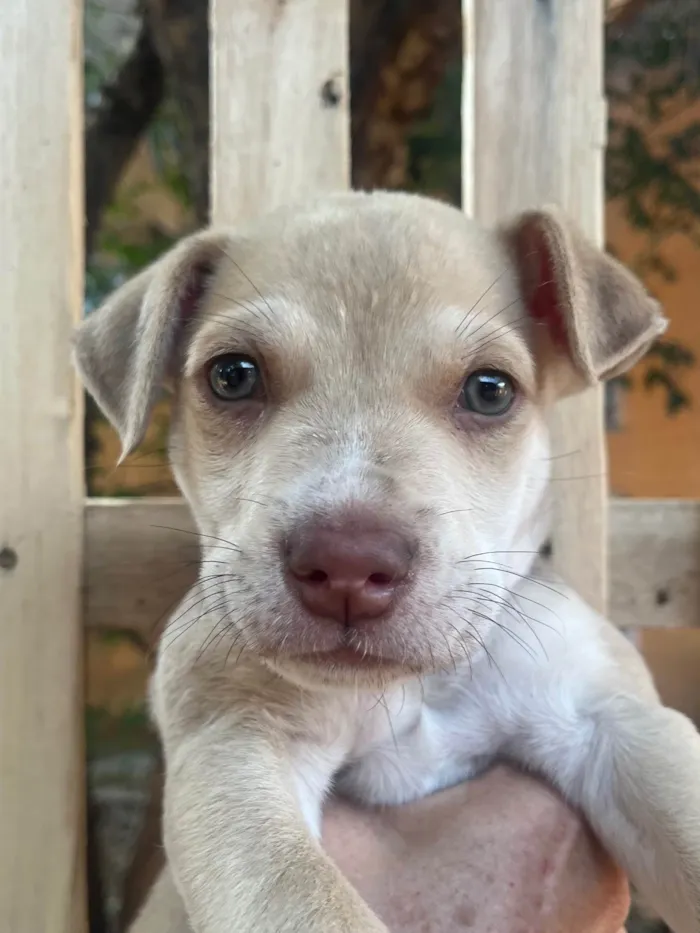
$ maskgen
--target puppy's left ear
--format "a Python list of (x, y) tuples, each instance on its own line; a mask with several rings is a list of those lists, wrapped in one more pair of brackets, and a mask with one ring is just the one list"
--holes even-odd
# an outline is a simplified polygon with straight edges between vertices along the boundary
[(623, 265), (591, 244), (556, 208), (522, 214), (504, 230), (518, 267), (526, 307), (536, 324), (542, 325), (536, 341), (546, 355), (545, 364), (554, 380), (557, 395), (567, 395), (626, 371), (645, 353), (657, 337), (665, 331), (667, 322), (657, 301), (650, 297), (641, 284)]
[(183, 240), (157, 261), (121, 287), (81, 323), (76, 333), (74, 356), (77, 368), (87, 388), (120, 436), (122, 443), (122, 458), (136, 447), (144, 435), (156, 399), (168, 376), (176, 375), (173, 370), (179, 344), (186, 324), (195, 318), (223, 256), (229, 239), (226, 234), (205, 230)]

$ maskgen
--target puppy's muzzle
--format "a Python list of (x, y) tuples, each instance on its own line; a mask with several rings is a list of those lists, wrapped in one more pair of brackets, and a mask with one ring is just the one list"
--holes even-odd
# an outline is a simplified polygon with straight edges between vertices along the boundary
[(289, 586), (310, 614), (350, 628), (360, 628), (364, 620), (377, 620), (389, 614), (409, 578), (414, 560), (415, 547), (404, 532), (388, 523), (348, 516), (331, 522), (313, 521), (297, 527), (288, 537), (284, 554), (286, 577)]

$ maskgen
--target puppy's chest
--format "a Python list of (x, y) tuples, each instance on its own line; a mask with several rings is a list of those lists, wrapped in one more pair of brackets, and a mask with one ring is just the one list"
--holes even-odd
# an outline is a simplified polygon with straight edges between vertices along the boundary
[(501, 740), (497, 726), (484, 705), (463, 679), (443, 677), (427, 678), (422, 685), (412, 684), (397, 688), (364, 709), (359, 709), (354, 742), (345, 761), (336, 778), (336, 785), (340, 792), (368, 804), (398, 804), (424, 796), (473, 776), (485, 767), (497, 753)]

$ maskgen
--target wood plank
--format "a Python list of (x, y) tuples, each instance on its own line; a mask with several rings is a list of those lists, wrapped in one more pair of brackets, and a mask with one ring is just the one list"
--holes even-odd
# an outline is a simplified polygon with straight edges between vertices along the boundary
[(610, 592), (611, 615), (620, 627), (630, 629), (641, 627), (700, 627), (700, 501), (619, 499), (612, 501), (610, 516)]
[(80, 596), (83, 501), (82, 400), (70, 362), (71, 331), (82, 310), (82, 4), (77, 0), (13, 0), (2, 7), (0, 74), (0, 187), (0, 421), (4, 446), (0, 463), (0, 915), (0, 930), (15, 933), (78, 933), (86, 929), (84, 875), (82, 666)]
[[(196, 576), (197, 539), (194, 522), (185, 503), (179, 499), (90, 500), (86, 510), (86, 624), (96, 629), (122, 629), (134, 632), (145, 643), (151, 645), (160, 620), (182, 597)], [(611, 619), (624, 628), (700, 626), (700, 503), (668, 500), (613, 500), (611, 507)]]
[[(525, 209), (554, 202), (562, 206), (595, 241), (602, 243), (604, 115), (602, 81), (603, 3), (590, 0), (550, 0), (543, 2), (516, 0), (464, 0), (463, 10), (467, 35), (464, 80), (463, 124), (469, 145), (464, 160), (464, 189), (469, 196), (466, 207), (485, 223), (492, 224)], [(604, 445), (602, 392), (597, 389), (558, 405), (552, 419), (555, 453), (553, 495), (554, 556), (558, 570), (592, 605), (602, 609), (606, 602), (606, 462)]]
[(87, 499), (85, 518), (86, 545), (85, 549), (84, 608), (87, 625), (94, 628), (132, 631), (148, 646), (154, 645), (161, 625), (197, 577), (199, 549), (195, 524), (184, 499)]
[(349, 176), (348, 25), (346, 0), (212, 0), (211, 20), (212, 26), (212, 222), (227, 225), (243, 222), (282, 203), (318, 192), (347, 188)]

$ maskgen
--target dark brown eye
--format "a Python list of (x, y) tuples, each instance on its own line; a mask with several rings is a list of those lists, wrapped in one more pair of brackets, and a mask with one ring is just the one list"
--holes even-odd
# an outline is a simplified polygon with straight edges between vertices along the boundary
[(459, 404), (465, 409), (480, 415), (490, 417), (502, 416), (510, 409), (515, 399), (516, 391), (514, 381), (505, 373), (494, 370), (480, 370), (471, 374), (465, 382), (460, 395)]
[(208, 376), (210, 386), (215, 396), (224, 401), (233, 402), (245, 401), (258, 396), (262, 389), (262, 380), (259, 368), (256, 362), (250, 358), (242, 355), (229, 354), (216, 358), (210, 365)]

